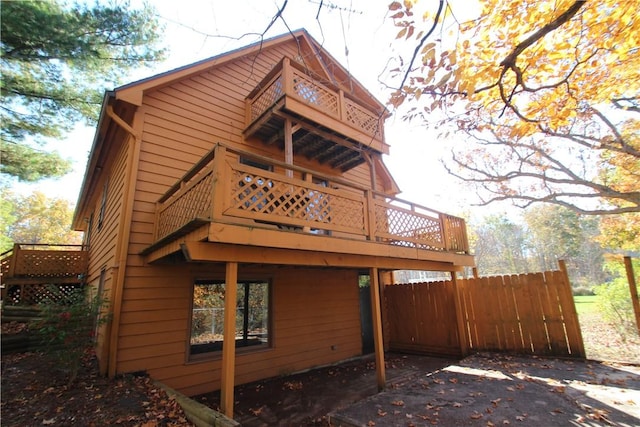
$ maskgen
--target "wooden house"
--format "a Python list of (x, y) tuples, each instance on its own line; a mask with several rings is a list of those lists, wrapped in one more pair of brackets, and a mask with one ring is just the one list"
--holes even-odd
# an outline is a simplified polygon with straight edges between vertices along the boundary
[(85, 244), (89, 249), (87, 283), (103, 292), (109, 302), (112, 322), (99, 334), (98, 353), (102, 370), (110, 375), (145, 370), (152, 377), (190, 396), (221, 389), (223, 411), (232, 415), (234, 385), (346, 360), (362, 354), (359, 276), (370, 275), (372, 320), (379, 385), (384, 385), (383, 333), (379, 285), (392, 270), (405, 269), (454, 272), (471, 265), (464, 220), (395, 198), (400, 191), (381, 159), (388, 151), (383, 126), (387, 113), (383, 106), (303, 29), (106, 92), (74, 219), (74, 228), (85, 232)]

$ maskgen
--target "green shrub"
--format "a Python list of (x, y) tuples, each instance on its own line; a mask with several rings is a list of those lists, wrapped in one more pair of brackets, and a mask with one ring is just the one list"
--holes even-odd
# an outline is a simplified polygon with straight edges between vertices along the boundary
[(595, 292), (599, 297), (597, 301), (597, 305), (605, 320), (614, 326), (625, 340), (628, 333), (632, 333), (635, 329), (635, 318), (630, 293), (629, 286), (625, 278), (619, 277), (611, 282), (595, 287)]
[(581, 286), (572, 289), (572, 292), (574, 296), (591, 296), (595, 295), (593, 289), (588, 287)]
[(45, 347), (45, 354), (54, 360), (59, 368), (68, 373), (69, 377), (69, 385), (74, 381), (86, 356), (92, 354), (95, 342), (95, 335), (98, 327), (108, 321), (108, 316), (102, 312), (106, 305), (106, 301), (99, 295), (88, 295), (86, 288), (76, 288), (70, 294), (62, 295), (59, 287), (51, 286), (51, 297), (41, 303), (43, 318), (39, 328), (39, 334)]

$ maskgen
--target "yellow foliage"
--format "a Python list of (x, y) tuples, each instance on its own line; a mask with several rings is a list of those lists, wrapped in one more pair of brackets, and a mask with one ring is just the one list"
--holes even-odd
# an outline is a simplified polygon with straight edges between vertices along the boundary
[[(506, 69), (502, 63), (518, 45), (568, 9), (575, 0), (484, 0), (480, 17), (461, 24), (456, 38), (456, 49), (449, 55), (439, 56), (449, 49), (431, 42), (422, 49), (420, 61), (426, 66), (419, 72), (426, 76), (430, 68), (446, 69), (447, 73), (435, 73), (434, 77), (425, 80), (424, 86), (434, 85), (452, 92), (466, 92), (472, 102), (486, 107), (489, 99), (509, 98), (510, 102), (528, 113), (526, 119), (540, 122), (553, 129), (569, 126), (576, 115), (577, 103), (558, 105), (559, 100), (575, 99), (587, 101), (591, 105), (596, 105), (640, 91), (640, 18), (637, 13), (637, 0), (586, 2), (570, 20), (544, 35), (518, 55), (515, 64), (521, 72), (521, 79), (517, 78), (513, 70)], [(398, 37), (405, 37), (413, 25), (419, 29), (428, 28), (435, 18), (429, 8), (430, 3), (424, 0), (390, 4), (392, 10), (410, 11), (422, 5), (426, 10), (422, 15), (426, 19), (423, 23), (398, 19), (395, 24), (404, 27)], [(496, 109), (485, 113), (499, 116), (505, 105), (495, 104)], [(500, 91), (498, 82), (502, 83), (502, 97)]]

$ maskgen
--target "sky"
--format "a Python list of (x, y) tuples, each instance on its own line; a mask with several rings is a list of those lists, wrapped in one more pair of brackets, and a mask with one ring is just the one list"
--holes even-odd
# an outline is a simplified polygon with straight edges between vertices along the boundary
[[(359, 81), (382, 102), (386, 102), (390, 89), (384, 84), (390, 81), (385, 71), (394, 67), (393, 58), (398, 56), (398, 48), (413, 49), (415, 45), (393, 43), (397, 30), (387, 17), (389, 0), (288, 0), (282, 16), (269, 29), (265, 37), (273, 37), (295, 29), (304, 28)], [(156, 9), (164, 29), (164, 42), (169, 51), (167, 60), (153, 67), (135, 70), (121, 82), (128, 83), (195, 62), (257, 41), (285, 0), (147, 0)], [(400, 198), (440, 211), (459, 215), (468, 210), (469, 203), (475, 200), (474, 195), (445, 171), (439, 160), (447, 151), (447, 144), (437, 138), (437, 132), (426, 128), (421, 122), (406, 123), (399, 114), (395, 114), (386, 121), (386, 138), (391, 147), (390, 154), (384, 160), (401, 190)], [(61, 197), (76, 202), (81, 185), (95, 129), (78, 125), (63, 141), (53, 141), (49, 146), (73, 161), (74, 171), (61, 179), (43, 181), (34, 185), (17, 185), (16, 189), (23, 192), (39, 190), (51, 197)], [(468, 0), (451, 1), (457, 15), (474, 12)], [(131, 7), (141, 7), (142, 0), (130, 0)], [(436, 8), (437, 2), (427, 2)]]

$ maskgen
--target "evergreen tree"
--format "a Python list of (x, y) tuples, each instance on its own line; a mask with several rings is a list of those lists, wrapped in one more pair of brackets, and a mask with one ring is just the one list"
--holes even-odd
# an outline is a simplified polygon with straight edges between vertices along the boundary
[(164, 50), (156, 48), (160, 35), (157, 18), (153, 9), (147, 6), (139, 10), (130, 9), (128, 3), (89, 6), (76, 4), (69, 8), (60, 1), (1, 1), (1, 17), (0, 62), (2, 77), (0, 88), (0, 102), (2, 173), (15, 177), (23, 181), (36, 181), (43, 178), (61, 176), (70, 171), (70, 163), (55, 152), (45, 152), (41, 148), (45, 138), (60, 138), (81, 120), (93, 125), (97, 118), (104, 89), (113, 87), (133, 67), (150, 64), (164, 56)]

